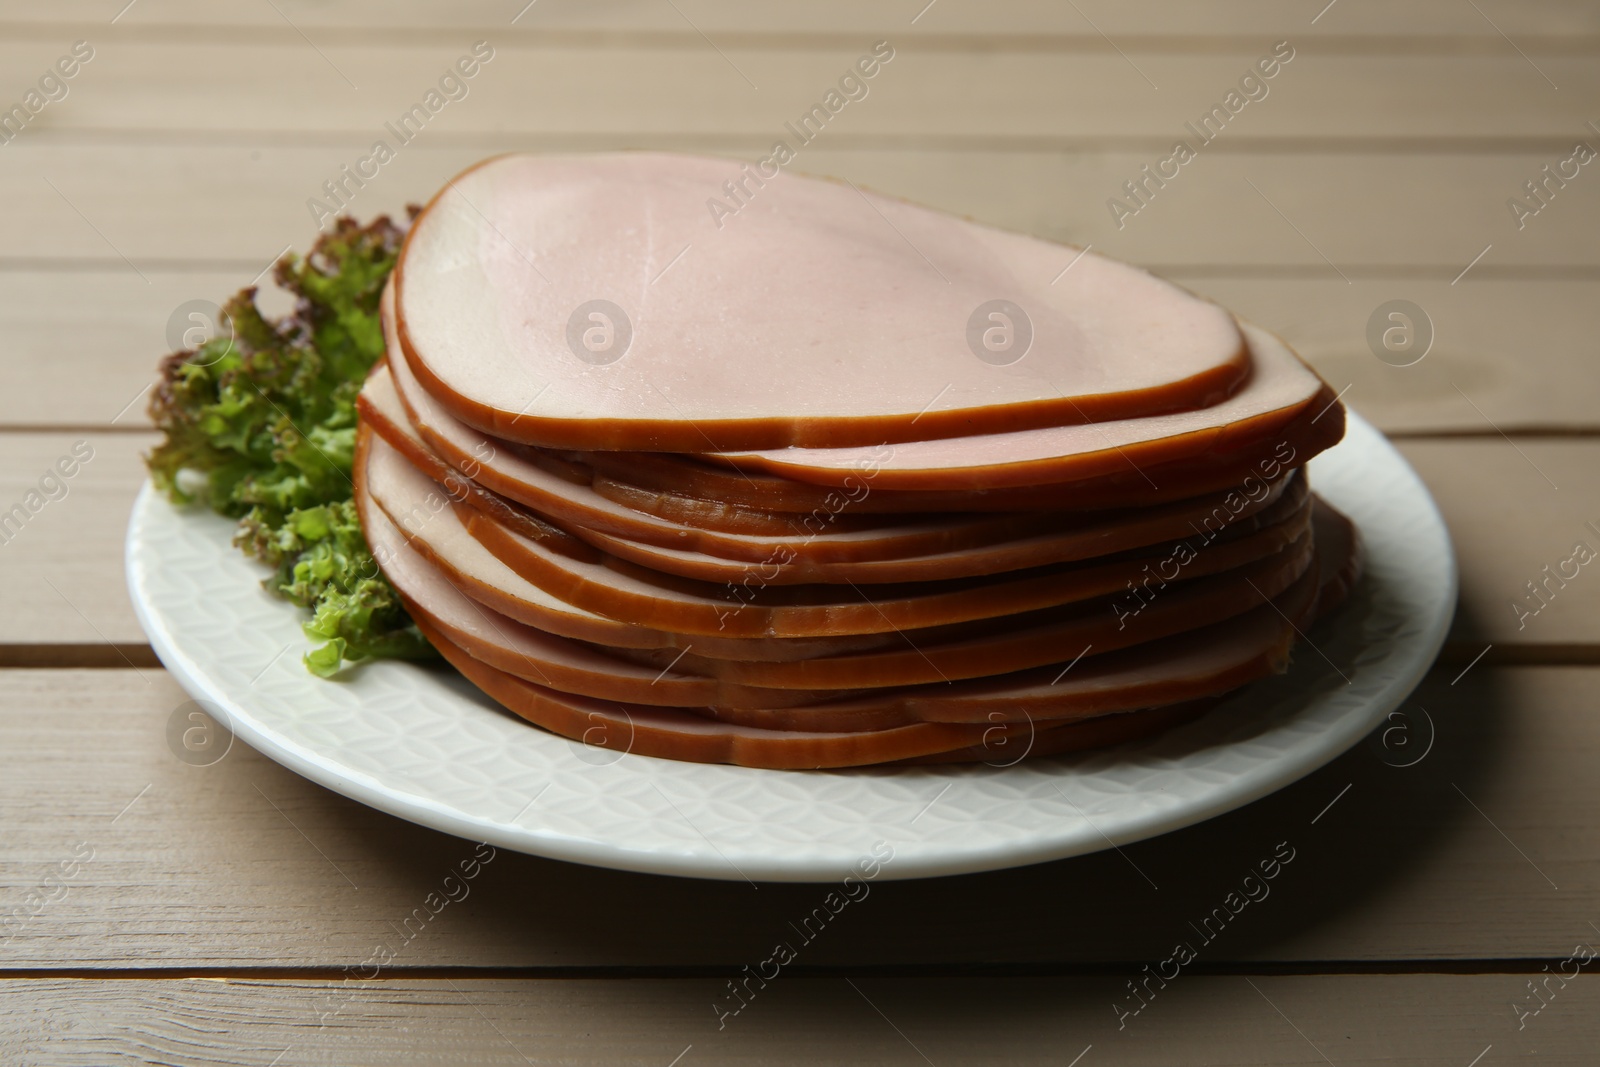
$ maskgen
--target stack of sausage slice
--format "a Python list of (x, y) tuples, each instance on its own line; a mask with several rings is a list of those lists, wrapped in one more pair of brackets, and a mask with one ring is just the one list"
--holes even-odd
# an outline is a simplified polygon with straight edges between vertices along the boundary
[[(373, 553), (425, 634), (463, 674), (514, 713), (576, 741), (644, 755), (775, 768), (822, 768), (904, 761), (1012, 761), (1142, 737), (1200, 715), (1222, 694), (1285, 667), (1298, 631), (1342, 600), (1358, 573), (1356, 530), (1310, 492), (1303, 464), (1343, 435), (1343, 411), (1327, 386), (1278, 339), (1181, 290), (1115, 261), (985, 227), (828, 181), (741, 171), (726, 161), (636, 154), (580, 157), (497, 157), (453, 180), (417, 219), (382, 305), (388, 355), (361, 391), (356, 500)], [(706, 211), (707, 198), (734, 196), (734, 216)]]

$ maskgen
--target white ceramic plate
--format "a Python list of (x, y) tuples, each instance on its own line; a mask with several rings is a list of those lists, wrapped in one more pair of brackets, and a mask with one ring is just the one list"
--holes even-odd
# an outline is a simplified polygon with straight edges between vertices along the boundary
[(1456, 600), (1456, 571), (1448, 533), (1426, 489), (1399, 453), (1368, 423), (1352, 415), (1346, 440), (1311, 463), (1312, 487), (1356, 521), (1366, 542), (1366, 575), (1345, 609), (1309, 634), (1288, 674), (1252, 685), (1200, 720), (1156, 738), (1104, 751), (1014, 764), (795, 772), (683, 763), (592, 748), (545, 733), (504, 712), (457, 676), (395, 662), (365, 664), (340, 681), (320, 681), (302, 667), (301, 612), (261, 590), (262, 569), (230, 546), (233, 523), (208, 513), (177, 510), (147, 485), (132, 513), (126, 560), (133, 601), (157, 654), (191, 696), (218, 709), (237, 736), (298, 773), (349, 797), (414, 822), (499, 847), (605, 867), (719, 879), (826, 881), (839, 879), (863, 857), (894, 851), (878, 878), (907, 878), (997, 869), (1092, 852), (1188, 826), (1267, 795), (1333, 759), (1373, 729), (1417, 685), (1442, 645)]

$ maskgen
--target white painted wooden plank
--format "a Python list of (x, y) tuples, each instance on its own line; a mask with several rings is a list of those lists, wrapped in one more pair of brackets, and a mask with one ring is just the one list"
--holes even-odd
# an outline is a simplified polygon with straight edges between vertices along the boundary
[[(1098, 39), (1096, 28), (1138, 48), (1150, 36), (1180, 36), (1194, 42), (1216, 37), (1304, 33), (1479, 41), (1505, 47), (1498, 25), (1525, 47), (1550, 46), (1549, 39), (1600, 32), (1600, 16), (1586, 0), (1478, 0), (1483, 14), (1449, 0), (1415, 0), (1402, 6), (1375, 0), (1187, 0), (1080, 0), (1076, 8), (1045, 0), (996, 0), (980, 5), (875, 0), (816, 0), (803, 6), (723, 0), (677, 0), (676, 8), (646, 0), (618, 0), (602, 5), (543, 0), (529, 7), (523, 0), (459, 0), (445, 8), (422, 0), (277, 0), (281, 15), (252, 4), (220, 5), (198, 0), (140, 0), (117, 20), (126, 29), (240, 27), (262, 30), (285, 30), (285, 20), (313, 35), (348, 29), (393, 31), (515, 26), (526, 31), (627, 31), (653, 33), (764, 34), (802, 36), (896, 30), (909, 36), (1065, 35)], [(107, 25), (126, 0), (61, 0), (49, 6), (21, 5), (4, 13), (5, 21), (44, 27), (74, 22), (89, 30)]]
[(0, 1040), (14, 1062), (100, 1065), (120, 1056), (161, 1063), (255, 1065), (612, 1063), (649, 1064), (907, 1063), (1124, 1064), (1134, 1067), (1195, 1063), (1261, 1067), (1414, 1063), (1469, 1065), (1535, 1057), (1545, 1065), (1592, 1064), (1600, 981), (1585, 972), (1556, 989), (1548, 1005), (1519, 1032), (1508, 1006), (1529, 979), (1522, 975), (1180, 976), (1119, 1031), (1110, 1004), (1121, 990), (1122, 978), (777, 978), (720, 1030), (711, 1005), (724, 984), (715, 980), (559, 981), (496, 979), (399, 979), (349, 987), (305, 980), (33, 980), (0, 982), (13, 1026)]
[[(8, 830), (0, 848), (0, 915), (22, 913), (0, 950), (0, 968), (356, 966), (385, 945), (396, 967), (730, 967), (759, 962), (820, 901), (826, 887), (694, 881), (612, 872), (498, 852), (438, 915), (406, 928), (404, 922), (477, 847), (378, 813), (298, 778), (240, 743), (210, 767), (181, 763), (167, 741), (172, 722), (188, 727), (186, 698), (160, 670), (9, 670), (0, 689), (0, 807)], [(1549, 959), (1585, 937), (1600, 879), (1600, 808), (1589, 771), (1600, 756), (1600, 728), (1591, 711), (1597, 668), (1511, 668), (1476, 665), (1455, 683), (1456, 668), (1438, 671), (1377, 743), (1362, 745), (1301, 782), (1232, 814), (1117, 851), (1002, 873), (877, 884), (804, 947), (803, 964), (816, 967), (1083, 963), (1160, 961), (1275, 852), (1291, 857), (1257, 899), (1195, 949), (1206, 967), (1254, 961)]]
[[(370, 46), (360, 42), (308, 43), (298, 36), (259, 43), (248, 37), (203, 46), (131, 40), (103, 44), (70, 84), (70, 96), (43, 108), (20, 136), (47, 129), (168, 131), (379, 132), (422, 98), (481, 35), (441, 30), (432, 40)], [(495, 37), (495, 58), (468, 83), (469, 96), (440, 108), (427, 125), (456, 132), (745, 134), (769, 139), (819, 101), (883, 33), (869, 33), (857, 43), (830, 41), (817, 47), (649, 47), (543, 43), (539, 37)], [(1271, 51), (1276, 37), (1207, 54), (1141, 53), (1136, 60), (1110, 50), (1080, 55), (1007, 50), (954, 52), (899, 39), (894, 58), (867, 85), (868, 95), (829, 119), (829, 128), (861, 135), (1181, 137)], [(1600, 90), (1600, 71), (1589, 56), (1453, 55), (1434, 54), (1358, 55), (1318, 51), (1308, 33), (1256, 102), (1240, 105), (1221, 135), (1348, 137), (1547, 137), (1565, 140), (1586, 136), (1589, 100)], [(15, 94), (44, 74), (71, 42), (63, 38), (0, 41), (0, 69), (14, 71)]]
[[(838, 178), (998, 226), (1080, 245), (1163, 270), (1211, 272), (1286, 266), (1339, 283), (1395, 273), (1450, 281), (1492, 243), (1466, 279), (1563, 270), (1594, 273), (1600, 266), (1587, 222), (1600, 214), (1600, 175), (1588, 182), (1587, 170), (1519, 226), (1505, 202), (1557, 155), (1530, 150), (1402, 155), (1345, 152), (1237, 153), (1201, 157), (1138, 205), (1122, 189), (1160, 154), (1128, 150), (987, 152), (944, 149), (834, 148), (820, 141), (797, 157), (796, 170)], [(14, 143), (0, 172), (0, 199), (12, 206), (12, 222), (0, 238), (0, 257), (20, 263), (92, 260), (146, 275), (168, 263), (223, 260), (250, 265), (246, 280), (285, 247), (305, 248), (336, 203), (323, 188), (366, 154), (370, 142), (346, 137), (315, 144), (176, 144), (82, 143), (58, 138)], [(356, 217), (402, 212), (406, 204), (425, 202), (454, 175), (484, 157), (519, 145), (479, 137), (470, 142), (420, 139), (343, 199)], [(729, 176), (762, 155), (759, 144), (690, 138), (666, 147), (729, 157)], [(607, 144), (555, 145), (558, 150), (623, 148), (631, 142), (620, 134)], [(708, 208), (704, 236), (714, 241), (718, 228)], [(1114, 199), (1138, 213), (1114, 212), (1106, 205)]]

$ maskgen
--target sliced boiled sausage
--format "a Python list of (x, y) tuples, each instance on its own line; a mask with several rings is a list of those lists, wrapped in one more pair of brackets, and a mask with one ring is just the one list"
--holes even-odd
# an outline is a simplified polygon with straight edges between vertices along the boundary
[[(464, 421), (504, 439), (560, 447), (694, 452), (791, 446), (834, 447), (1133, 417), (1205, 406), (1233, 392), (1248, 372), (1248, 358), (1237, 327), (1227, 312), (1135, 267), (828, 181), (778, 172), (734, 223), (720, 228), (704, 206), (736, 169), (727, 161), (654, 153), (586, 156), (508, 155), (482, 162), (448, 183), (412, 226), (396, 271), (401, 342), (427, 389)], [(993, 338), (1026, 329), (1023, 354)], [(1081, 257), (1061, 284), (1051, 284), (1074, 257)]]

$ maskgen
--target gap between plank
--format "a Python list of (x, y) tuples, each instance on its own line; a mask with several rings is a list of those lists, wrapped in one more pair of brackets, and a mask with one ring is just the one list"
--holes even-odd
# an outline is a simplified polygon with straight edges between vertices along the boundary
[[(1418, 960), (1333, 960), (1194, 963), (1184, 973), (1213, 977), (1440, 975), (1518, 975), (1543, 973), (1551, 962), (1549, 957)], [(477, 966), (391, 966), (374, 979), (351, 979), (369, 982), (460, 980), (561, 980), (718, 979), (739, 975), (741, 965), (560, 965), (517, 967)], [(1119, 977), (1135, 972), (1150, 961), (1135, 959), (1073, 963), (1046, 962), (920, 963), (850, 966), (796, 966), (785, 968), (785, 976), (817, 979), (862, 978), (1039, 978)], [(0, 981), (83, 979), (106, 980), (162, 980), (231, 979), (255, 981), (345, 981), (346, 967), (330, 965), (287, 967), (53, 967), (0, 969)]]
[(135, 667), (163, 668), (149, 644), (119, 643), (56, 643), (52, 644), (0, 644), (0, 669), (127, 669), (130, 663)]

